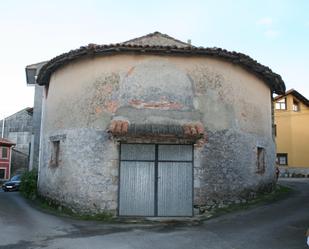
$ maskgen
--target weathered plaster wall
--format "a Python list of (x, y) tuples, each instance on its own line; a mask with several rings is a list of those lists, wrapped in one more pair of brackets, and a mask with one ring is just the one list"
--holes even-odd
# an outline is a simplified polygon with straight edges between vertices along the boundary
[[(31, 139), (32, 123), (33, 125), (32, 118), (32, 112), (29, 113), (26, 108), (6, 118), (4, 124), (4, 137), (15, 143), (16, 143), (12, 152), (11, 171), (11, 175), (13, 175), (24, 171), (28, 169), (28, 162), (29, 152)], [(2, 129), (2, 119), (0, 122), (0, 126)]]
[[(240, 193), (244, 194), (244, 189), (255, 190), (260, 186), (272, 182), (274, 173), (274, 145), (271, 128), (271, 105), (270, 90), (260, 79), (237, 66), (216, 59), (196, 57), (174, 57), (131, 55), (118, 55), (86, 59), (72, 63), (57, 71), (52, 75), (45, 106), (43, 128), (43, 163), (40, 170), (40, 191), (47, 196), (55, 198), (80, 211), (100, 212), (106, 209), (113, 210), (117, 208), (118, 174), (118, 150), (117, 143), (108, 138), (107, 129), (112, 119), (126, 119), (135, 123), (182, 123), (200, 121), (204, 124), (208, 138), (206, 143), (200, 143), (195, 147), (194, 182), (195, 204), (203, 206), (210, 202), (219, 202), (223, 199), (236, 200)], [(50, 136), (64, 135), (65, 139), (60, 141), (60, 163), (58, 167), (49, 166), (51, 146)], [(261, 175), (256, 173), (256, 155), (257, 145), (266, 149), (266, 172)]]
[[(32, 120), (32, 114), (27, 111), (27, 109), (24, 109), (8, 117), (6, 117), (4, 125), (4, 137), (15, 143), (16, 143), (15, 149), (16, 149), (27, 154), (28, 154), (29, 150), (29, 144), (31, 140)], [(2, 119), (0, 123), (2, 129), (2, 121), (3, 123)]]
[(35, 87), (34, 105), (33, 112), (33, 124), (32, 131), (33, 137), (31, 161), (31, 165), (29, 165), (31, 169), (34, 168), (38, 168), (39, 160), (39, 154), (40, 138), (41, 120), (42, 106), (42, 102), (44, 87), (36, 84)]
[(20, 174), (28, 170), (29, 154), (24, 153), (19, 151), (20, 150), (15, 150), (13, 147), (12, 151), (11, 164), (11, 176), (13, 176), (17, 174)]

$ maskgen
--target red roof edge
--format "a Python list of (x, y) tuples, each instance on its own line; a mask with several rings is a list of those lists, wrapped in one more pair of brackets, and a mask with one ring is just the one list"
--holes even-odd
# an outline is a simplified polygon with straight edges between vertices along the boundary
[(15, 143), (10, 141), (10, 140), (4, 138), (0, 138), (0, 145), (6, 145), (11, 146), (15, 145)]

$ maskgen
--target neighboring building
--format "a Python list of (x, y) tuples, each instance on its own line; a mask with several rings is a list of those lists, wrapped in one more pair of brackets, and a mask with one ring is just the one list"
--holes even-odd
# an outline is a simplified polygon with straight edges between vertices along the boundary
[(38, 188), (41, 194), (79, 212), (99, 213), (108, 211), (121, 216), (189, 216), (221, 204), (228, 204), (250, 198), (258, 191), (271, 190), (275, 183), (275, 145), (272, 130), (272, 93), (283, 94), (286, 88), (280, 76), (244, 54), (213, 48), (196, 47), (157, 32), (119, 44), (103, 45), (91, 44), (58, 56), (41, 67), (36, 83), (43, 86), (42, 122)]
[(26, 75), (27, 85), (30, 86), (34, 86), (35, 93), (34, 97), (33, 116), (32, 131), (31, 148), (29, 162), (29, 167), (30, 171), (33, 168), (38, 168), (39, 160), (40, 135), (41, 119), (42, 107), (42, 103), (43, 93), (44, 87), (40, 86), (36, 83), (36, 79), (39, 72), (42, 67), (47, 62), (42, 62), (38, 63), (26, 66)]
[(11, 175), (10, 173), (11, 171), (11, 158), (12, 146), (16, 145), (15, 144), (7, 139), (1, 138), (0, 139), (0, 181), (2, 180), (6, 180), (10, 179)]
[(299, 173), (309, 174), (309, 100), (294, 89), (292, 89), (281, 95), (275, 97), (275, 117), (276, 133), (277, 155), (277, 163), (283, 168), (282, 172)]
[[(4, 123), (3, 137), (11, 141), (15, 144), (14, 148), (12, 149), (11, 168), (11, 174), (13, 175), (27, 170), (29, 163), (29, 155), (31, 147), (32, 120), (33, 108), (26, 108), (22, 110), (5, 118)], [(2, 129), (3, 120), (0, 120), (0, 126)]]

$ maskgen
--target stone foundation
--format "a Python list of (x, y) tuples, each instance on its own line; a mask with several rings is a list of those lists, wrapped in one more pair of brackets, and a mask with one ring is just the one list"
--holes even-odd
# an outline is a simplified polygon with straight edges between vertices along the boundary
[(250, 201), (255, 199), (259, 194), (264, 194), (269, 193), (273, 191), (277, 183), (273, 182), (268, 184), (262, 185), (256, 190), (251, 189), (245, 190), (237, 196), (228, 196), (224, 199), (222, 200), (216, 199), (210, 200), (204, 205), (194, 205), (194, 214), (197, 215), (203, 214), (206, 212), (210, 212), (215, 210), (219, 208), (225, 208), (231, 205), (238, 204), (244, 204)]

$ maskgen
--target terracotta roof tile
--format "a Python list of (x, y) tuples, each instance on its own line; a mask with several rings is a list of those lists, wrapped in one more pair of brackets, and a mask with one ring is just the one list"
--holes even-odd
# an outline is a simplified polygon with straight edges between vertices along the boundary
[(109, 126), (109, 131), (114, 135), (123, 135), (127, 134), (129, 125), (128, 121), (116, 120), (114, 121), (112, 121), (110, 127)]

